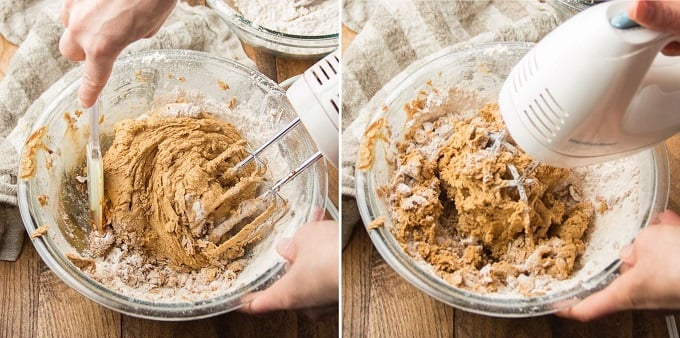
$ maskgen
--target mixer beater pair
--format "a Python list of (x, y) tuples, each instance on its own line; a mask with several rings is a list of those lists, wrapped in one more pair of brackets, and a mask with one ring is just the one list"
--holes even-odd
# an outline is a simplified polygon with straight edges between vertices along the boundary
[(253, 160), (262, 163), (257, 156), (274, 144), (301, 123), (313, 139), (319, 150), (304, 161), (300, 165), (285, 176), (274, 183), (262, 197), (266, 198), (277, 194), (279, 189), (323, 157), (332, 165), (337, 168), (339, 160), (338, 142), (339, 132), (339, 91), (340, 62), (337, 51), (328, 55), (302, 74), (290, 87), (285, 94), (298, 116), (235, 166), (232, 170), (239, 170)]

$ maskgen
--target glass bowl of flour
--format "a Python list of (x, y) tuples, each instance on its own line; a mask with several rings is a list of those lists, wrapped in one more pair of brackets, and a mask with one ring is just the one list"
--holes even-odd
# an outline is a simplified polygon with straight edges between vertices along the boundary
[(609, 284), (617, 275), (620, 249), (631, 242), (640, 230), (648, 225), (655, 214), (665, 209), (668, 195), (669, 172), (665, 147), (661, 145), (609, 163), (566, 170), (535, 163), (518, 148), (504, 131), (497, 105), (498, 93), (508, 73), (532, 45), (521, 43), (496, 43), (465, 49), (447, 49), (414, 63), (393, 79), (365, 107), (373, 113), (362, 140), (356, 168), (356, 185), (358, 206), (372, 242), (385, 261), (404, 279), (436, 299), (467, 311), (499, 317), (526, 317), (552, 313), (569, 306)]
[(550, 3), (558, 10), (563, 10), (567, 13), (572, 15), (596, 5), (606, 1), (607, 0), (555, 0)]
[(326, 55), (338, 47), (339, 43), (339, 5), (338, 0), (207, 0), (208, 5), (215, 10), (245, 43), (273, 54), (293, 58), (316, 58)]
[[(231, 60), (191, 51), (162, 50), (125, 57), (116, 63), (111, 77), (100, 98), (102, 118), (100, 124), (104, 162), (107, 219), (111, 221), (101, 233), (91, 226), (85, 184), (84, 158), (89, 128), (88, 112), (80, 109), (75, 98), (83, 69), (75, 69), (48, 91), (49, 105), (36, 113), (37, 120), (26, 132), (28, 139), (24, 147), (18, 197), (23, 221), (41, 258), (65, 283), (93, 301), (120, 312), (139, 317), (163, 320), (184, 320), (208, 317), (239, 308), (245, 296), (270, 285), (284, 273), (285, 262), (274, 249), (281, 238), (292, 236), (298, 228), (324, 209), (327, 185), (326, 169), (322, 161), (306, 170), (262, 204), (246, 204), (267, 192), (273, 182), (285, 176), (317, 150), (304, 128), (296, 128), (242, 169), (232, 173), (234, 162), (262, 144), (297, 116), (286, 100), (284, 90), (260, 73)], [(120, 147), (118, 136), (145, 129), (142, 137)], [(241, 141), (225, 139), (240, 133)], [(112, 177), (119, 177), (121, 183), (112, 185)], [(154, 219), (161, 219), (160, 227), (154, 226)], [(125, 194), (126, 186), (136, 193)], [(114, 173), (123, 168), (121, 176)]]

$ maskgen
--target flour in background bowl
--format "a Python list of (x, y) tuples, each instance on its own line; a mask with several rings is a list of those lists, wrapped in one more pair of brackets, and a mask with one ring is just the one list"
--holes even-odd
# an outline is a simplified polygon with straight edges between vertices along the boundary
[(258, 25), (274, 31), (289, 34), (305, 36), (313, 36), (328, 35), (338, 33), (339, 8), (337, 0), (234, 0), (234, 7), (247, 19)]

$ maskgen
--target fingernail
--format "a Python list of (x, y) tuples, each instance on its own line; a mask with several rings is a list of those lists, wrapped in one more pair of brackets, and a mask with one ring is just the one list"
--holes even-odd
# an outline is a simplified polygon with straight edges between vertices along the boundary
[(317, 221), (321, 221), (324, 219), (325, 213), (325, 209), (314, 207), (311, 214), (310, 221), (311, 222)]
[(257, 294), (255, 293), (253, 294), (249, 294), (243, 297), (240, 301), (240, 306), (239, 311), (247, 313), (250, 315), (258, 317), (262, 315), (261, 314), (253, 313), (252, 307), (252, 303), (255, 299)]
[(624, 246), (620, 251), (619, 255), (622, 261), (627, 261), (631, 258), (632, 252), (632, 245), (629, 244), (629, 245)]
[(88, 109), (92, 107), (92, 104), (89, 105), (85, 104), (82, 98), (78, 97), (77, 100), (78, 104), (84, 109)]
[(278, 252), (282, 254), (288, 251), (288, 250), (292, 244), (292, 238), (282, 238), (278, 243), (276, 248)]
[(241, 305), (248, 306), (249, 306), (251, 302), (255, 299), (255, 294), (248, 294), (244, 296), (243, 296), (240, 301)]

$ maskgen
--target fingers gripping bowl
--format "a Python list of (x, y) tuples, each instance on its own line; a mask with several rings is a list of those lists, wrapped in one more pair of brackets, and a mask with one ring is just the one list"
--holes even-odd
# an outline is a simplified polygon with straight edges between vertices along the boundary
[(502, 317), (524, 317), (554, 312), (572, 304), (607, 284), (615, 277), (619, 266), (618, 253), (621, 247), (629, 243), (640, 229), (648, 225), (654, 213), (665, 208), (668, 192), (668, 165), (664, 146), (647, 150), (624, 161), (566, 172), (530, 162), (503, 132), (496, 105), (499, 90), (512, 67), (531, 48), (530, 44), (498, 43), (462, 50), (447, 49), (414, 63), (388, 83), (367, 105), (374, 112), (363, 138), (357, 166), (357, 197), (360, 213), (375, 247), (389, 265), (407, 281), (440, 301), (473, 312)]
[[(324, 163), (316, 164), (285, 185), (271, 201), (276, 203), (277, 215), (253, 226), (246, 239), (238, 239), (243, 248), (233, 258), (217, 255), (216, 260), (203, 254), (214, 245), (204, 241), (214, 241), (217, 247), (246, 228), (254, 216), (245, 217), (245, 222), (225, 228), (228, 219), (215, 220), (218, 224), (209, 224), (192, 239), (191, 229), (181, 230), (186, 235), (175, 242), (189, 250), (195, 250), (195, 255), (182, 255), (188, 260), (178, 264), (169, 251), (149, 245), (142, 245), (151, 258), (143, 260), (127, 250), (135, 244), (119, 239), (124, 235), (114, 227), (101, 236), (94, 236), (87, 210), (87, 197), (78, 191), (84, 177), (81, 173), (87, 140), (88, 117), (77, 105), (76, 94), (80, 81), (68, 83), (39, 116), (24, 149), (23, 160), (35, 169), (28, 175), (22, 166), (19, 185), (19, 203), (23, 221), (29, 234), (41, 227), (47, 233), (32, 240), (42, 259), (62, 280), (85, 296), (105, 306), (130, 315), (165, 320), (195, 319), (223, 313), (240, 307), (243, 296), (266, 287), (283, 273), (284, 262), (274, 250), (279, 239), (292, 236), (298, 227), (314, 217), (325, 202), (327, 183)], [(186, 210), (187, 217), (205, 214), (207, 206), (192, 199), (189, 183), (193, 177), (199, 187), (207, 179), (212, 187), (225, 180), (233, 161), (214, 161), (218, 180), (203, 177), (200, 167), (182, 167), (183, 163), (200, 163), (200, 158), (187, 161), (172, 156), (180, 153), (201, 154), (212, 160), (228, 152), (224, 143), (234, 141), (211, 131), (224, 130), (242, 135), (244, 149), (255, 149), (297, 116), (287, 102), (284, 90), (263, 75), (233, 61), (198, 52), (163, 50), (134, 55), (117, 61), (108, 84), (100, 98), (103, 118), (100, 122), (105, 156), (113, 148), (124, 152), (152, 139), (159, 146), (146, 148), (138, 153), (168, 154), (166, 162), (156, 156), (158, 180), (138, 181), (132, 187), (144, 191), (160, 191), (158, 205), (152, 204), (140, 213), (163, 218), (168, 212), (158, 212), (165, 203), (173, 205), (168, 210)], [(285, 175), (317, 150), (304, 128), (296, 128), (259, 156), (249, 167), (263, 174), (256, 188), (243, 190), (258, 196), (265, 193), (274, 181)], [(130, 143), (117, 146), (113, 136), (114, 125), (122, 126), (163, 122), (165, 117), (179, 119), (175, 126), (193, 128), (191, 132), (173, 132), (167, 135), (151, 132)], [(195, 132), (210, 130), (208, 143), (195, 142)], [(109, 243), (105, 253), (94, 253), (95, 240)], [(156, 235), (138, 234), (145, 244), (148, 238), (163, 237), (160, 229)], [(123, 191), (123, 184), (107, 187), (107, 193)], [(184, 179), (179, 191), (175, 181)], [(221, 203), (211, 210), (224, 210)]]

